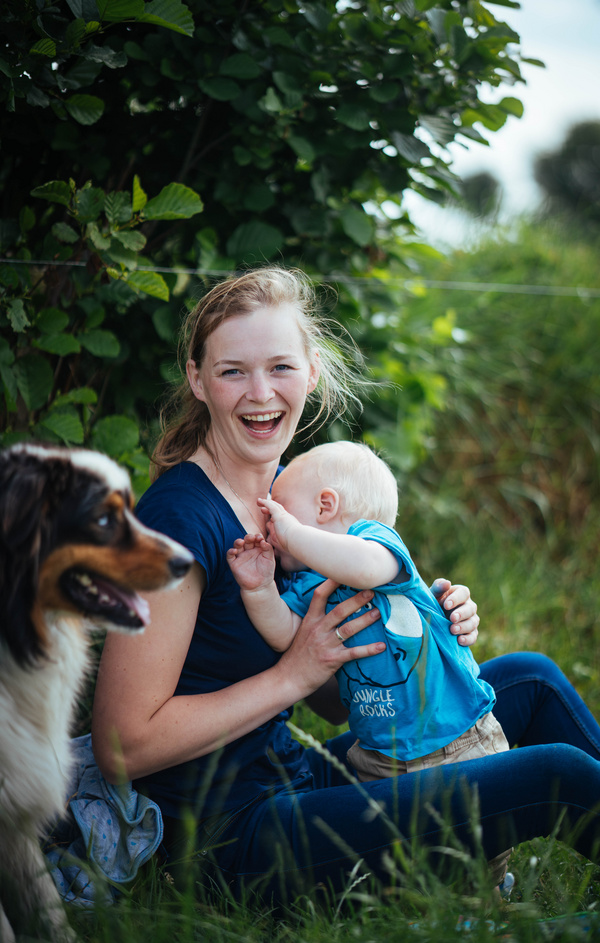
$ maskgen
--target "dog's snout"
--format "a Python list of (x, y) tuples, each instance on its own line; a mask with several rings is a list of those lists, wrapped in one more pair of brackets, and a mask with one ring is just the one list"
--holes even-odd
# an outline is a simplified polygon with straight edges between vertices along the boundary
[(180, 554), (169, 559), (169, 568), (173, 577), (179, 579), (186, 575), (195, 560), (191, 554)]

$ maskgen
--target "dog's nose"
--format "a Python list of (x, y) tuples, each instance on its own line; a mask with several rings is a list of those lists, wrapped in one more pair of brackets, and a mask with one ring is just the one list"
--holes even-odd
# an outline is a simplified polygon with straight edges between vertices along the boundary
[(194, 561), (192, 554), (185, 556), (181, 555), (173, 557), (169, 560), (169, 568), (174, 578), (182, 578), (190, 569)]

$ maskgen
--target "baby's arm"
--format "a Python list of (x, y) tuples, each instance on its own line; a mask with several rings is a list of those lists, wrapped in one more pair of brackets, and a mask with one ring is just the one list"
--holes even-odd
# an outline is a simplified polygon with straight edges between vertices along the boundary
[(352, 535), (327, 531), (318, 526), (303, 525), (279, 504), (268, 497), (257, 501), (264, 512), (270, 515), (267, 525), (270, 539), (276, 549), (286, 551), (305, 565), (321, 574), (338, 582), (358, 589), (368, 589), (393, 581), (398, 574), (399, 566), (393, 553), (381, 544)]
[(301, 620), (299, 616), (291, 611), (281, 598), (274, 580), (275, 563), (273, 547), (260, 535), (247, 535), (236, 540), (234, 546), (227, 554), (227, 561), (241, 591), (241, 597), (251, 622), (268, 644), (276, 651), (285, 651), (291, 644)]

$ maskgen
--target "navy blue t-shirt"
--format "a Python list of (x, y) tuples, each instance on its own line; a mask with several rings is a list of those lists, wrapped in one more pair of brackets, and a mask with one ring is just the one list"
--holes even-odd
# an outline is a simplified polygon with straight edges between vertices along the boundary
[[(226, 552), (246, 531), (228, 503), (196, 464), (185, 462), (164, 473), (141, 498), (136, 513), (142, 522), (178, 541), (190, 550), (206, 574), (206, 582), (192, 639), (175, 694), (180, 695), (211, 692), (222, 689), (273, 666), (279, 657), (261, 637), (247, 617), (238, 586), (226, 561)], [(309, 786), (311, 778), (303, 749), (290, 735), (286, 723), (292, 708), (231, 743), (220, 751), (153, 774), (135, 782), (135, 786), (156, 801), (167, 816), (180, 817), (186, 805), (199, 818), (241, 807), (263, 793), (284, 788), (284, 780), (296, 789)]]

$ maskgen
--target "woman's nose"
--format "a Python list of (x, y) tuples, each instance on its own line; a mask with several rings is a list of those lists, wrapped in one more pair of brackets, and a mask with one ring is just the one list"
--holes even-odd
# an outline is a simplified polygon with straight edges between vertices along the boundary
[(247, 394), (249, 399), (255, 402), (262, 403), (266, 403), (275, 395), (269, 377), (261, 373), (252, 375), (249, 389)]

